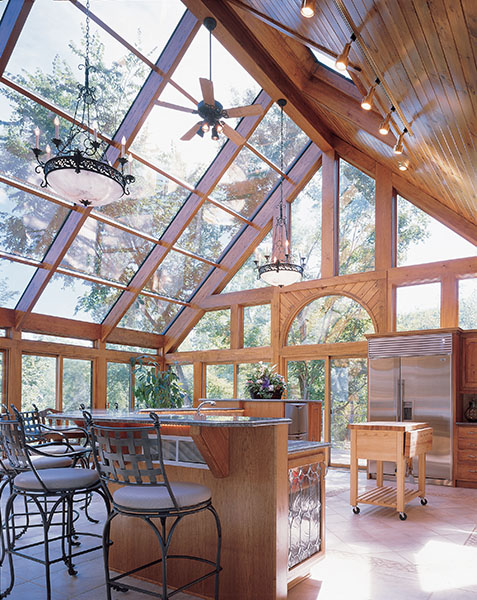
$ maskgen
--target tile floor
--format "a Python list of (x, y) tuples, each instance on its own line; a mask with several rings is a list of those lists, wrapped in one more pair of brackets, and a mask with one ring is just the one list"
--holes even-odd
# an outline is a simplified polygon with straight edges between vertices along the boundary
[[(477, 598), (477, 490), (449, 488), (429, 485), (426, 494), (430, 504), (423, 507), (416, 498), (406, 508), (408, 519), (401, 522), (394, 510), (362, 504), (360, 515), (354, 515), (349, 504), (349, 471), (330, 469), (327, 475), (326, 540), (326, 557), (312, 569), (311, 577), (290, 591), (287, 600), (469, 600)], [(70, 578), (62, 564), (53, 565), (53, 600), (106, 600), (102, 560), (96, 552), (77, 559), (78, 575)], [(23, 559), (16, 559), (16, 584), (8, 600), (45, 600), (46, 594), (42, 565)], [(142, 600), (150, 596), (133, 592), (123, 594), (115, 592), (113, 596), (114, 600)], [(8, 573), (4, 565), (0, 572), (0, 590), (5, 588), (8, 582)], [(360, 489), (376, 485), (360, 474)], [(177, 600), (193, 600), (192, 596), (181, 594), (176, 596)], [(102, 509), (98, 503), (94, 509), (98, 512)], [(241, 600), (239, 591), (236, 600)], [(92, 531), (99, 526), (91, 526)]]

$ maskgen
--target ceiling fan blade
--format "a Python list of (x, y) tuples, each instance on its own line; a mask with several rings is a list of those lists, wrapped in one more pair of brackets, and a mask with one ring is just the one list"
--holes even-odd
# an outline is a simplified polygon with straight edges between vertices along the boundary
[(203, 97), (204, 103), (210, 105), (215, 106), (214, 89), (212, 81), (204, 78), (199, 79)]
[(222, 123), (223, 129), (223, 133), (233, 142), (237, 145), (240, 146), (244, 144), (246, 140), (245, 139), (241, 134), (231, 127), (225, 123)]
[(195, 134), (197, 133), (201, 126), (203, 122), (204, 121), (200, 121), (197, 123), (180, 138), (180, 140), (184, 141), (188, 141), (192, 139)]
[(259, 104), (250, 105), (239, 107), (225, 109), (224, 112), (226, 117), (240, 117), (258, 115), (262, 115), (264, 111), (263, 107)]
[(193, 114), (198, 114), (198, 111), (194, 109), (184, 107), (174, 104), (157, 100), (156, 101), (156, 105), (166, 108), (168, 108), (185, 112)]

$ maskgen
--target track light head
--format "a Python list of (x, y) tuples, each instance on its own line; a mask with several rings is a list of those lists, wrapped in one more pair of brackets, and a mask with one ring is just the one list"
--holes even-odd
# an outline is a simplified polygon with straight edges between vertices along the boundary
[(374, 84), (372, 85), (367, 94), (363, 98), (361, 102), (361, 107), (365, 110), (371, 110), (373, 102), (373, 99), (379, 80), (376, 80)]
[(404, 171), (408, 170), (410, 162), (408, 159), (403, 160), (399, 161), (398, 166), (398, 167), (400, 171)]
[(348, 57), (351, 45), (351, 42), (348, 42), (345, 46), (342, 52), (337, 58), (335, 62), (335, 66), (338, 70), (343, 71), (347, 70), (349, 59), (348, 61)]
[(393, 149), (394, 153), (399, 155), (403, 153), (403, 140), (404, 136), (407, 132), (408, 131), (405, 127), (399, 136), (399, 137), (396, 144)]
[(382, 135), (386, 135), (389, 133), (390, 129), (390, 121), (392, 113), (396, 110), (395, 109), (393, 105), (390, 110), (387, 115), (386, 115), (379, 128), (379, 133)]
[(315, 15), (315, 10), (316, 0), (302, 0), (302, 4), (301, 9), (300, 11), (302, 16), (306, 18), (311, 18)]

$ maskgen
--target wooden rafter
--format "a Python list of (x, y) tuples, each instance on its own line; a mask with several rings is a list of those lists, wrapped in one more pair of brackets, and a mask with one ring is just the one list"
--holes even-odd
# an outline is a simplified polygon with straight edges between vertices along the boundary
[[(17, 328), (26, 314), (30, 312), (53, 275), (56, 268), (59, 265), (91, 211), (91, 207), (81, 212), (71, 211), (46, 254), (43, 262), (50, 265), (50, 269), (37, 269), (16, 307), (17, 311)], [(146, 113), (151, 110), (159, 91), (165, 84), (164, 78), (153, 71), (144, 84), (115, 135), (114, 140), (118, 143), (124, 135), (129, 145), (133, 140), (145, 118)], [(164, 71), (170, 74), (176, 67), (180, 59), (190, 44), (198, 28), (197, 19), (190, 13), (186, 13), (157, 61), (157, 65)], [(119, 155), (119, 149), (114, 147), (110, 146), (107, 152), (107, 157), (113, 165)]]
[[(157, 245), (150, 253), (132, 279), (128, 290), (123, 293), (107, 315), (103, 322), (104, 330), (103, 340), (107, 338), (111, 330), (116, 326), (135, 300), (142, 289), (164, 259), (170, 247), (172, 247), (195, 216), (219, 180), (241, 150), (232, 141), (228, 140), (212, 163), (199, 183), (197, 188), (201, 195), (195, 193), (191, 194), (178, 212), (161, 238), (167, 247)], [(237, 130), (243, 137), (248, 138), (253, 132), (262, 118), (255, 116), (249, 116), (242, 119)], [(270, 106), (272, 100), (263, 90), (255, 101), (264, 108), (264, 114)]]
[[(289, 172), (290, 179), (299, 183), (291, 184), (287, 181), (280, 183), (252, 220), (261, 227), (259, 231), (247, 226), (235, 244), (234, 243), (221, 262), (229, 267), (230, 271), (226, 273), (215, 269), (191, 300), (200, 306), (208, 297), (221, 291), (249, 256), (260, 241), (269, 230), (280, 196), (280, 185), (283, 185), (283, 198), (287, 201), (293, 200), (314, 174), (321, 164), (321, 151), (316, 145), (311, 143)], [(175, 350), (191, 329), (204, 313), (204, 309), (185, 308), (176, 319), (166, 333), (166, 343), (164, 351), (169, 352)]]
[(8, 3), (0, 23), (0, 75), (3, 73), (17, 42), (26, 20), (33, 5), (34, 0), (17, 0)]

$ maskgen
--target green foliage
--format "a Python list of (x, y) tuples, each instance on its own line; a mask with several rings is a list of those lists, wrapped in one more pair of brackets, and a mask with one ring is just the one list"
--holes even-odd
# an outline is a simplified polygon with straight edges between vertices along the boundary
[(206, 376), (206, 394), (207, 398), (214, 398), (218, 399), (223, 398), (233, 398), (234, 380), (234, 370), (232, 364), (214, 364), (212, 365), (207, 365)]
[(108, 409), (117, 409), (122, 411), (126, 411), (130, 410), (130, 399), (131, 395), (130, 376), (130, 369), (129, 364), (121, 363), (108, 362), (107, 367), (107, 405)]
[(33, 410), (33, 403), (41, 410), (48, 408), (56, 408), (56, 358), (43, 356), (29, 355), (23, 355), (22, 360), (22, 411)]
[(179, 348), (180, 351), (187, 351), (230, 348), (230, 309), (225, 310), (213, 311), (205, 313), (198, 323), (190, 332)]
[(173, 370), (159, 371), (159, 363), (148, 356), (141, 356), (139, 357), (130, 357), (130, 363), (135, 379), (134, 396), (135, 394), (137, 408), (178, 408), (182, 407), (186, 395), (178, 376)]

